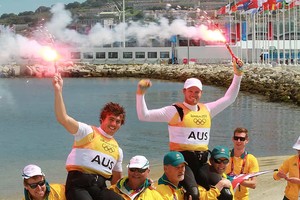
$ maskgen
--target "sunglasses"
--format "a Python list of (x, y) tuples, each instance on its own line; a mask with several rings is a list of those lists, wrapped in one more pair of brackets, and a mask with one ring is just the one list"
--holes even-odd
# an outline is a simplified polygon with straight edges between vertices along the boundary
[(220, 159), (214, 159), (214, 162), (218, 164), (224, 163), (222, 164), (228, 164), (229, 162), (229, 160), (227, 159), (222, 160)]
[(42, 181), (38, 181), (40, 182), (29, 184), (28, 182), (27, 185), (32, 189), (34, 189), (38, 186), (42, 187), (43, 186), (44, 186), (46, 181), (44, 180)]
[(247, 138), (243, 137), (234, 136), (233, 139), (237, 141), (240, 140), (241, 141), (245, 141), (246, 139)]
[(132, 172), (144, 173), (147, 169), (135, 168), (130, 168), (128, 169)]

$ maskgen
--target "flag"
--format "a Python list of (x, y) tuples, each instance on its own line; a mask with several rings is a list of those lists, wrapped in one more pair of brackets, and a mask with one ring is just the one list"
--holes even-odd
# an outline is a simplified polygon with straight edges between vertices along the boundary
[(296, 6), (300, 6), (300, 0), (292, 0), (292, 2), (290, 2), (288, 8), (290, 9)]
[(231, 12), (236, 12), (238, 10), (245, 10), (245, 3), (246, 5), (249, 0), (242, 0), (232, 6), (231, 10), (233, 11)]
[(268, 24), (268, 40), (273, 40), (273, 25), (271, 21), (269, 21)]
[(233, 190), (236, 191), (237, 188), (243, 181), (248, 179), (254, 177), (264, 174), (276, 171), (278, 171), (278, 169), (273, 169), (275, 170), (268, 170), (254, 173), (246, 174), (241, 174), (234, 177), (231, 183), (232, 183)]
[(265, 11), (271, 11), (276, 10), (276, 0), (268, 0), (262, 3), (262, 10)]
[(227, 14), (232, 12), (232, 7), (234, 4), (234, 2), (232, 2), (220, 8), (217, 13), (219, 14), (217, 15), (222, 15)]

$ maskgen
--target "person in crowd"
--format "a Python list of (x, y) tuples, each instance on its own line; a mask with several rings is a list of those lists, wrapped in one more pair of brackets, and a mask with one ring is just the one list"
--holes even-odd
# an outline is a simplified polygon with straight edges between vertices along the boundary
[(202, 96), (202, 84), (200, 80), (196, 78), (188, 78), (185, 82), (183, 88), (184, 101), (176, 103), (172, 105), (163, 107), (162, 108), (149, 110), (145, 100), (145, 94), (147, 90), (152, 84), (150, 80), (146, 79), (141, 80), (138, 84), (136, 95), (136, 106), (138, 119), (142, 121), (157, 122), (168, 122), (169, 138), (170, 151), (178, 151), (182, 153), (185, 159), (188, 164), (185, 171), (185, 177), (183, 181), (183, 185), (187, 192), (191, 194), (193, 200), (199, 200), (199, 193), (197, 187), (198, 171), (203, 164), (207, 162), (208, 156), (208, 147), (210, 136), (211, 120), (218, 114), (234, 102), (238, 94), (243, 73), (239, 67), (243, 65), (242, 61), (233, 59), (233, 67), (234, 75), (232, 83), (223, 97), (213, 102), (205, 103), (198, 103)]
[(185, 167), (187, 163), (186, 162), (183, 156), (180, 152), (172, 151), (165, 154), (163, 161), (164, 174), (159, 178), (156, 188), (158, 192), (162, 195), (163, 199), (168, 200), (172, 200), (176, 199), (179, 200), (183, 200), (184, 198), (184, 189), (180, 183), (180, 182), (184, 180)]
[[(162, 195), (163, 199), (168, 200), (182, 200), (186, 199), (190, 200), (192, 199), (191, 195), (187, 194), (184, 189), (180, 183), (184, 178), (184, 174), (185, 168), (187, 164), (183, 156), (180, 152), (172, 151), (165, 154), (163, 161), (164, 169), (164, 173), (158, 181), (156, 188), (158, 192)], [(224, 178), (219, 180), (214, 186), (212, 186), (207, 190), (201, 186), (197, 186), (200, 192), (200, 200), (204, 200), (215, 199), (220, 195), (220, 191), (226, 186), (230, 187), (231, 184), (230, 181)]]
[[(249, 140), (248, 129), (241, 127), (239, 127), (234, 130), (232, 140), (234, 146), (230, 154), (230, 161), (228, 166), (226, 169), (226, 173), (231, 180), (236, 176), (242, 174), (247, 174), (252, 173), (259, 172), (259, 165), (256, 157), (245, 150)], [(251, 178), (243, 181), (238, 187), (235, 191), (234, 200), (249, 200), (249, 189), (247, 188), (255, 189), (257, 184), (257, 180), (256, 176)]]
[(211, 152), (211, 156), (208, 163), (204, 164), (201, 168), (199, 172), (199, 177), (201, 181), (199, 184), (199, 190), (201, 195), (200, 199), (213, 199), (226, 200), (230, 200), (234, 199), (234, 193), (230, 179), (229, 181), (225, 172), (227, 166), (229, 162), (229, 149), (224, 146), (215, 146)]
[(42, 171), (40, 167), (34, 164), (30, 164), (26, 166), (25, 166), (23, 170), (22, 174), (24, 189), (24, 195), (23, 200), (65, 200), (65, 186), (62, 184), (49, 184), (46, 180), (45, 175)]
[(146, 157), (139, 155), (137, 155), (133, 157), (130, 160), (129, 164), (127, 165), (128, 171), (128, 176), (126, 177), (121, 178), (118, 182), (110, 187), (110, 189), (116, 193), (120, 194), (123, 198), (123, 199), (128, 200), (134, 199), (135, 200), (162, 200), (162, 198), (160, 194), (151, 186), (153, 181), (149, 179), (150, 167), (149, 162), (146, 158)]
[(285, 189), (285, 194), (283, 198), (283, 200), (298, 200), (300, 197), (300, 136), (299, 136), (296, 142), (293, 146), (293, 147), (297, 152), (297, 154), (292, 156), (285, 160), (278, 170), (278, 171), (274, 172), (273, 176), (274, 180), (277, 180), (284, 179), (287, 181), (287, 185)]
[(90, 200), (95, 199), (109, 200), (113, 199), (115, 200), (122, 199), (119, 195), (108, 189), (106, 185), (106, 180), (109, 180), (113, 184), (117, 182), (122, 176), (122, 168), (123, 152), (114, 138), (114, 134), (118, 131), (125, 121), (125, 109), (117, 103), (109, 102), (102, 108), (99, 119), (100, 123), (100, 127), (93, 126), (77, 121), (68, 115), (64, 102), (62, 93), (63, 87), (63, 80), (60, 74), (56, 74), (53, 79), (55, 110), (56, 119), (66, 130), (74, 136), (74, 142), (73, 147), (67, 158), (66, 164), (66, 168), (68, 172), (66, 183), (66, 198), (69, 200)]

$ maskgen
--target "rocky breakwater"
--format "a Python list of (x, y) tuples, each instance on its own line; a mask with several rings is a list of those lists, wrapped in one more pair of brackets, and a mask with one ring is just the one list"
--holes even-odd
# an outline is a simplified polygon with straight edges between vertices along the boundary
[[(80, 77), (131, 77), (142, 78), (159, 79), (183, 82), (190, 77), (198, 77), (204, 84), (224, 87), (228, 87), (232, 81), (233, 71), (231, 64), (213, 65), (162, 65), (154, 64), (132, 65), (100, 65), (83, 63), (66, 68), (60, 68), (60, 72), (63, 76)], [(263, 96), (268, 100), (274, 102), (286, 102), (300, 105), (300, 67), (284, 66), (286, 67), (268, 67), (247, 65), (243, 67), (244, 69), (244, 76), (242, 80), (241, 90), (255, 94), (259, 94)]]

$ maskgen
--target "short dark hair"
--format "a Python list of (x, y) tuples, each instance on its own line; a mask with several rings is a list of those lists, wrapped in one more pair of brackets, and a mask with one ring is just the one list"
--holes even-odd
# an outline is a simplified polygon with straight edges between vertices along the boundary
[(244, 137), (248, 138), (248, 130), (245, 128), (241, 127), (237, 127), (234, 131), (233, 136), (235, 136), (235, 133), (244, 133), (247, 135)]
[(102, 108), (100, 112), (100, 116), (99, 118), (100, 122), (106, 118), (108, 116), (106, 115), (112, 114), (116, 116), (120, 116), (122, 117), (121, 121), (121, 125), (123, 125), (125, 122), (126, 113), (124, 108), (120, 105), (117, 103), (109, 102)]

